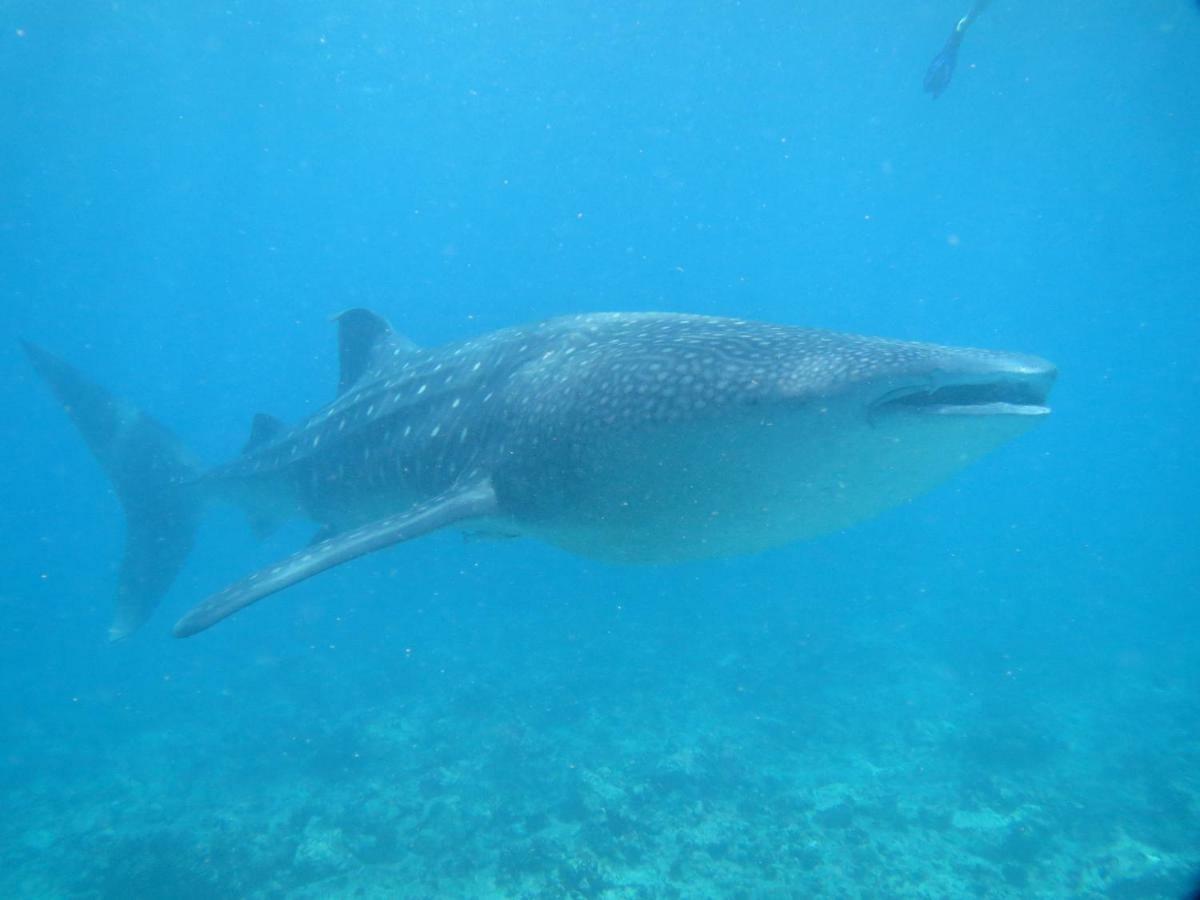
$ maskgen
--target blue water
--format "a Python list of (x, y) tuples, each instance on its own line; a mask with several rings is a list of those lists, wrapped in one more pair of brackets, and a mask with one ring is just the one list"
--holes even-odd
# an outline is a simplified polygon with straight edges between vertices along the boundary
[[(1200, 478), (1196, 469), (1200, 269), (1200, 10), (1185, 0), (1044, 4), (997, 0), (969, 30), (950, 89), (933, 102), (920, 79), (965, 3), (753, 3), (37, 3), (19, 0), (0, 9), (0, 289), (3, 293), (0, 640), (0, 897), (1172, 897), (1200, 870)], [(338, 365), (330, 316), (350, 306), (373, 306), (420, 343), (439, 343), (550, 315), (602, 309), (688, 311), (1039, 353), (1061, 367), (1050, 420), (925, 497), (842, 534), (748, 558), (650, 569), (607, 567), (531, 542), (479, 542), (444, 533), (366, 558), (274, 597), (195, 640), (171, 640), (168, 625), (196, 600), (308, 539), (299, 524), (259, 544), (232, 510), (207, 517), (196, 550), (155, 620), (122, 645), (104, 641), (122, 540), (121, 511), (99, 467), (17, 350), (18, 335), (41, 342), (160, 418), (210, 463), (235, 455), (260, 409), (292, 420), (331, 398)]]

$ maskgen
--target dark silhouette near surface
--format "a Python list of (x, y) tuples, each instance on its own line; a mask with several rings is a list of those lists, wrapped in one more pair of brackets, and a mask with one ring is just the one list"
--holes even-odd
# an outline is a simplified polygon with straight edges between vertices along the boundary
[(948, 86), (953, 76), (960, 46), (967, 29), (989, 4), (991, 0), (976, 0), (966, 15), (958, 21), (940, 51), (931, 62), (925, 74), (923, 85), (925, 91), (931, 93), (935, 100)]

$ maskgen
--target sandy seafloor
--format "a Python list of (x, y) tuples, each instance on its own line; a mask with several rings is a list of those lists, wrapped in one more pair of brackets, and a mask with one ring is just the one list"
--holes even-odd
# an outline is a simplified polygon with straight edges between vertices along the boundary
[(1139, 659), (1086, 671), (1054, 692), (1054, 673), (982, 655), (977, 644), (962, 659), (912, 640), (903, 621), (845, 624), (834, 608), (800, 610), (763, 600), (730, 625), (710, 603), (683, 621), (620, 606), (535, 608), (536, 626), (465, 613), (442, 646), (398, 648), (390, 666), (360, 671), (351, 687), (336, 645), (286, 661), (266, 658), (214, 687), (227, 706), (204, 712), (201, 730), (181, 685), (174, 713), (141, 711), (119, 696), (64, 699), (76, 708), (9, 739), (7, 804), (22, 813), (0, 821), (0, 897), (810, 897), (1179, 897), (1200, 863), (1200, 720), (1183, 718), (1196, 684), (1148, 682)]

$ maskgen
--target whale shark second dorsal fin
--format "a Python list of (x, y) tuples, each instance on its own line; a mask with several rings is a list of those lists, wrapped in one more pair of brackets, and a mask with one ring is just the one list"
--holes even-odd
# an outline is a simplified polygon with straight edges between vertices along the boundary
[(285, 431), (287, 427), (283, 421), (269, 414), (263, 413), (257, 413), (252, 420), (250, 434), (242, 450), (242, 454), (248, 454), (258, 449), (273, 440)]
[(385, 319), (372, 311), (362, 308), (353, 308), (337, 315), (340, 369), (338, 391), (339, 396), (386, 356), (395, 356), (419, 349), (415, 343), (396, 333)]

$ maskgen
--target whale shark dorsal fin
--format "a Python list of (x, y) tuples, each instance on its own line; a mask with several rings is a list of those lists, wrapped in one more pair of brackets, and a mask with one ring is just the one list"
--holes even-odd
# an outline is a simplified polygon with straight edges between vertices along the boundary
[(340, 370), (338, 388), (339, 397), (375, 365), (386, 357), (396, 356), (419, 349), (415, 343), (396, 333), (385, 319), (372, 311), (362, 308), (354, 308), (343, 312), (334, 317), (338, 324), (338, 334)]
[(173, 634), (177, 637), (188, 637), (210, 627), (223, 619), (263, 598), (328, 569), (378, 549), (415, 538), (449, 525), (468, 520), (493, 516), (498, 513), (497, 497), (490, 481), (483, 481), (457, 487), (400, 514), (340, 533), (314, 544), (273, 565), (263, 569), (211, 596), (191, 610), (176, 623)]
[(242, 454), (248, 454), (270, 442), (284, 432), (287, 427), (283, 421), (269, 414), (263, 413), (257, 413), (252, 421), (250, 434), (242, 450)]

